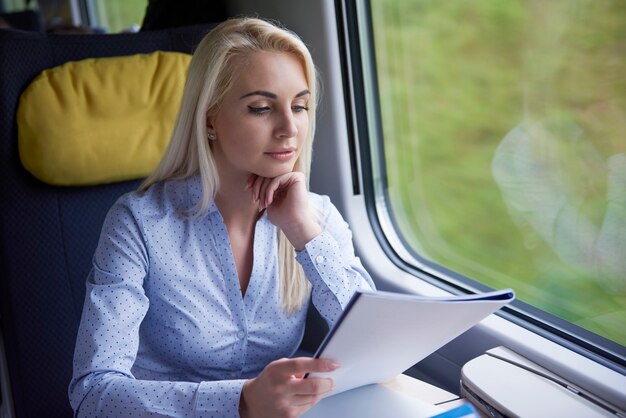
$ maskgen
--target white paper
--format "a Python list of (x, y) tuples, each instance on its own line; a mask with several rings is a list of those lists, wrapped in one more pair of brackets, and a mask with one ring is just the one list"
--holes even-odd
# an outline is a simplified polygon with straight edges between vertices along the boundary
[(354, 300), (322, 343), (315, 357), (330, 359), (340, 364), (340, 369), (327, 373), (311, 373), (309, 377), (332, 377), (337, 388), (330, 394), (337, 394), (347, 390), (369, 384), (388, 381), (409, 368), (453, 339), (467, 330), (487, 316), (514, 299), (514, 292), (509, 289), (476, 295), (458, 296), (432, 298), (378, 291), (357, 292)]
[(443, 408), (416, 399), (392, 389), (379, 385), (369, 385), (347, 391), (337, 395), (325, 398), (304, 414), (301, 418), (379, 418), (383, 417), (404, 418), (418, 418), (429, 417), (444, 412)]

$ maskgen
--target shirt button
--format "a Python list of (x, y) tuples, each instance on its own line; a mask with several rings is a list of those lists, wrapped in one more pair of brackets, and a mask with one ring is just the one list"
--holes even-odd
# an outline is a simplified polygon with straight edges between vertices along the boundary
[(245, 332), (243, 331), (239, 331), (237, 332), (237, 336), (239, 339), (243, 339), (245, 336)]
[(237, 373), (230, 373), (229, 376), (233, 379), (237, 377)]
[(325, 260), (325, 259), (322, 255), (318, 255), (315, 259), (316, 263), (320, 264), (324, 262)]

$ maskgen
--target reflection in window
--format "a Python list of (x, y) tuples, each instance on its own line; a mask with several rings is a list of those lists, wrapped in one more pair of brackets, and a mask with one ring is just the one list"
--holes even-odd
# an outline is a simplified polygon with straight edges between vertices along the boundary
[(416, 255), (495, 288), (514, 287), (520, 299), (622, 345), (626, 345), (626, 198), (626, 4), (620, 0), (593, 1), (585, 0), (478, 0), (470, 2), (431, 0), (371, 0), (389, 198), (397, 227)]

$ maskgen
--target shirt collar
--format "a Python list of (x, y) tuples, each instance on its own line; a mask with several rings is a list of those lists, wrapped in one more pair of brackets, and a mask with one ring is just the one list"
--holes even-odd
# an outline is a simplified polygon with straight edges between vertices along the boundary
[[(195, 208), (198, 203), (202, 200), (203, 192), (201, 178), (199, 172), (193, 175), (184, 179), (182, 183), (187, 190), (187, 203), (191, 208)], [(215, 200), (211, 200), (205, 215), (210, 215), (218, 211), (217, 207), (214, 201)]]

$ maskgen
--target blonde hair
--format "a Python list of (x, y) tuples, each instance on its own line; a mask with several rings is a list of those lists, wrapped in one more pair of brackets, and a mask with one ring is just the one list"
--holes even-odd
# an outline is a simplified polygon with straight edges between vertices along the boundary
[[(261, 51), (292, 53), (302, 64), (310, 93), (308, 108), (309, 121), (308, 134), (300, 155), (293, 169), (304, 173), (308, 183), (311, 163), (318, 89), (316, 72), (310, 52), (300, 38), (290, 31), (264, 20), (256, 18), (235, 18), (223, 22), (206, 35), (195, 50), (189, 67), (181, 104), (170, 143), (158, 167), (139, 187), (140, 192), (146, 191), (152, 184), (169, 179), (183, 179), (199, 173), (202, 187), (202, 197), (194, 209), (195, 216), (200, 216), (207, 211), (219, 188), (219, 180), (215, 162), (207, 138), (207, 115), (216, 115), (225, 93), (232, 87), (237, 62), (234, 58)], [(310, 285), (301, 266), (295, 261), (295, 250), (279, 228), (277, 237), (281, 300), (284, 311), (293, 313), (302, 307), (310, 293)]]

